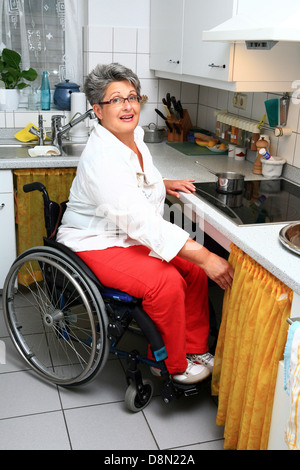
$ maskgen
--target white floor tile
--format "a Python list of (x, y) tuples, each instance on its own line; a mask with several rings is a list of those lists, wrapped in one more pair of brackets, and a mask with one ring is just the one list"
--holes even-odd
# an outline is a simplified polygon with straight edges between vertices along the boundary
[(126, 410), (124, 403), (116, 403), (111, 404), (68, 410), (66, 410), (65, 414), (71, 442), (73, 450), (80, 450), (84, 449), (89, 450), (129, 450), (150, 449), (155, 450), (157, 447), (142, 412), (136, 413), (132, 413)]
[(217, 409), (213, 401), (205, 389), (199, 395), (188, 397), (182, 397), (174, 401), (167, 405), (159, 398), (153, 398), (150, 404), (145, 408), (144, 413), (151, 429), (160, 449), (168, 449), (186, 445), (190, 445), (223, 438), (223, 428), (216, 426), (216, 415)]
[(123, 402), (127, 386), (124, 372), (118, 360), (108, 360), (104, 368), (96, 378), (92, 381), (80, 386), (59, 389), (63, 407), (64, 409), (69, 408), (99, 404), (121, 401)]
[[(217, 408), (210, 395), (208, 386), (200, 395), (188, 398), (183, 397), (167, 405), (163, 401), (160, 395), (161, 381), (152, 376), (148, 366), (140, 365), (143, 378), (151, 379), (154, 385), (154, 396), (151, 402), (142, 412), (134, 413), (127, 410), (124, 401), (127, 385), (125, 376), (126, 360), (110, 356), (103, 370), (93, 381), (79, 387), (64, 388), (43, 382), (32, 370), (26, 370), (27, 365), (19, 355), (9, 337), (4, 324), (3, 313), (0, 309), (0, 337), (6, 347), (6, 364), (0, 364), (0, 449), (61, 449), (148, 450), (178, 449), (195, 451), (223, 449), (223, 428), (218, 428), (215, 423)], [(118, 346), (127, 350), (138, 349), (143, 356), (147, 351), (147, 342), (143, 336), (128, 332)]]
[(0, 450), (70, 450), (70, 445), (64, 420), (62, 412), (55, 412), (51, 413), (45, 413), (17, 418), (0, 420)]
[(61, 410), (61, 406), (56, 386), (44, 383), (34, 376), (31, 371), (26, 371), (22, 372), (16, 372), (4, 374), (0, 374), (0, 388), (1, 392), (0, 409), (0, 419), (45, 412), (57, 410)]

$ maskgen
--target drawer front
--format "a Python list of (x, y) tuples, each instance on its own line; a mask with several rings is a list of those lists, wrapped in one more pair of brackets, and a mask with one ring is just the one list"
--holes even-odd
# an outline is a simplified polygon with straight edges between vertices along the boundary
[(13, 193), (13, 176), (11, 171), (9, 170), (0, 170), (0, 194), (3, 193)]

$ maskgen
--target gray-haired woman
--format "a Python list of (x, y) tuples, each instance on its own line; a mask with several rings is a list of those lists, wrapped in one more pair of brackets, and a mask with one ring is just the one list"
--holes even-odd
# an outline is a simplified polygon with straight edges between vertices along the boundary
[(104, 285), (122, 290), (142, 300), (143, 308), (155, 323), (164, 340), (168, 355), (166, 363), (173, 380), (183, 383), (193, 383), (203, 380), (212, 372), (213, 358), (208, 352), (209, 321), (207, 275), (225, 289), (232, 284), (233, 268), (224, 260), (189, 238), (189, 234), (177, 226), (162, 219), (166, 193), (179, 196), (178, 191), (193, 192), (194, 187), (190, 179), (177, 181), (163, 180), (153, 163), (149, 150), (143, 140), (143, 130), (138, 125), (140, 113), (140, 83), (138, 77), (129, 69), (119, 64), (97, 65), (85, 81), (85, 93), (99, 121), (91, 135), (79, 162), (76, 176), (71, 188), (69, 202), (58, 235), (58, 241), (66, 245), (78, 254), (92, 269)]

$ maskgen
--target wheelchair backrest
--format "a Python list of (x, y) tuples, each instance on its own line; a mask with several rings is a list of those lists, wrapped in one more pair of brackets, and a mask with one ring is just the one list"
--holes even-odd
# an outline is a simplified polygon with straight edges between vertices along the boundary
[(61, 203), (58, 203), (50, 200), (47, 191), (45, 187), (42, 183), (38, 182), (33, 182), (35, 183), (30, 183), (23, 186), (24, 192), (30, 192), (36, 190), (42, 192), (44, 203), (44, 213), (45, 225), (47, 234), (47, 238), (55, 240), (58, 228), (61, 222), (62, 217), (66, 209), (68, 200)]

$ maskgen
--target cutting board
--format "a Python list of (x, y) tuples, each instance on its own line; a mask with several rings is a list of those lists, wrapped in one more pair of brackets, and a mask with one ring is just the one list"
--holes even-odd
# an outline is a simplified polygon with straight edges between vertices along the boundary
[(205, 147), (202, 147), (192, 142), (167, 142), (167, 145), (184, 154), (190, 156), (211, 155), (221, 155), (229, 153), (226, 149), (224, 152), (216, 153), (215, 153), (211, 151)]

